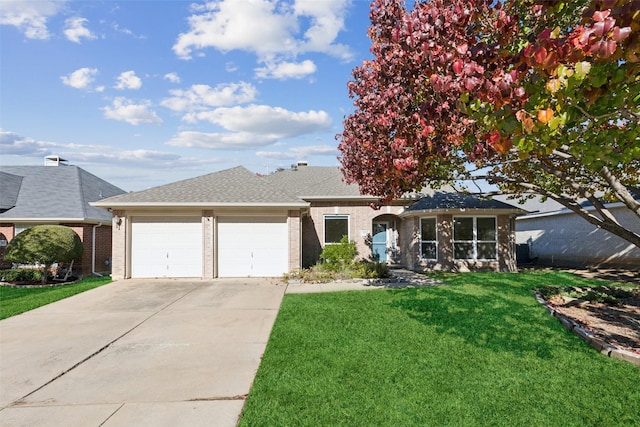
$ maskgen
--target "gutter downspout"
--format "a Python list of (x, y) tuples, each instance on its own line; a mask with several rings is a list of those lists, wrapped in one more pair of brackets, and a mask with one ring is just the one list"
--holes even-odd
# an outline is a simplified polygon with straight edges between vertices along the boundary
[(101, 274), (96, 272), (95, 269), (96, 247), (96, 228), (103, 226), (101, 220), (98, 224), (93, 226), (92, 231), (92, 274), (95, 276), (100, 277), (104, 276)]

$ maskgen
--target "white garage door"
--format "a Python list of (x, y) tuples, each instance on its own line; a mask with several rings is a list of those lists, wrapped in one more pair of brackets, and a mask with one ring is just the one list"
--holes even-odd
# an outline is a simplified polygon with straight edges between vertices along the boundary
[(160, 277), (202, 277), (202, 226), (200, 218), (191, 220), (161, 221), (148, 219), (134, 219), (132, 224), (131, 249), (131, 276), (135, 278)]
[(270, 277), (279, 276), (288, 271), (288, 230), (286, 217), (278, 218), (230, 218), (220, 217), (218, 221), (218, 277)]

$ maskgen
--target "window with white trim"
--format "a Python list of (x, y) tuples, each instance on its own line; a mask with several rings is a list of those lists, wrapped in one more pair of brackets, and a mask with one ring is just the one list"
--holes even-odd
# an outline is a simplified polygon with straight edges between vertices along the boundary
[(435, 217), (430, 217), (426, 218), (421, 218), (420, 223), (420, 234), (421, 238), (420, 243), (420, 256), (422, 259), (435, 260), (437, 259), (437, 222)]
[(324, 244), (334, 244), (339, 243), (343, 236), (349, 237), (349, 215), (328, 215), (324, 217)]
[(454, 233), (454, 258), (460, 260), (497, 260), (497, 222), (496, 217), (454, 217), (453, 223)]

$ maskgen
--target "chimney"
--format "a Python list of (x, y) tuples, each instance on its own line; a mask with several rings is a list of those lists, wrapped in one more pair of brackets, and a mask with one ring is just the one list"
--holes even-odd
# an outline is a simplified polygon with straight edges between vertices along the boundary
[(53, 155), (45, 157), (44, 162), (44, 166), (68, 166), (67, 160), (62, 158), (56, 155)]

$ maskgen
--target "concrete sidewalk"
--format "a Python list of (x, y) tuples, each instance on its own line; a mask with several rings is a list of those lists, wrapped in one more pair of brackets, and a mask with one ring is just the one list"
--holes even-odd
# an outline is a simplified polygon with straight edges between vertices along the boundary
[(2, 321), (0, 329), (0, 426), (58, 426), (63, 425), (108, 426), (152, 425), (157, 426), (198, 425), (235, 426), (257, 370), (286, 288), (284, 284), (268, 279), (219, 279), (211, 281), (191, 280), (128, 280), (113, 283)]

